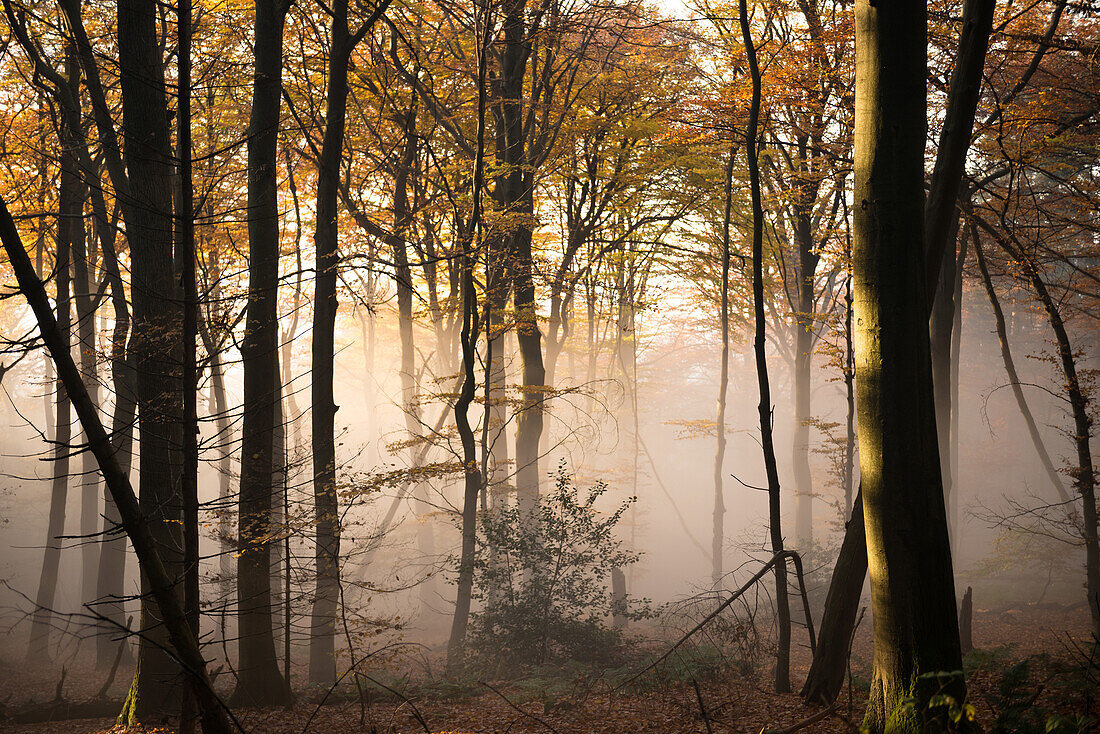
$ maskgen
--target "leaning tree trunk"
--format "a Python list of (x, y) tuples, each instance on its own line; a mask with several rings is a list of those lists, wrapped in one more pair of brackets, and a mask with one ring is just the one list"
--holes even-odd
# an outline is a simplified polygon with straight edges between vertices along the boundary
[(1071, 503), (1072, 499), (1066, 490), (1048, 452), (1023, 391), (1015, 365), (1007, 333), (1004, 313), (994, 288), (977, 230), (971, 225), (970, 237), (974, 246), (976, 258), (984, 288), (988, 296), (995, 320), (995, 326), (1003, 362), (1010, 386), (1030, 436), (1031, 440), (1049, 481), (1063, 503)]
[[(238, 679), (232, 700), (253, 705), (272, 705), (285, 701), (286, 685), (278, 668), (273, 633), (270, 526), (273, 495), (275, 401), (280, 399), (277, 376), (278, 346), (277, 305), (279, 257), (279, 219), (276, 160), (280, 112), (284, 22), (288, 6), (283, 0), (257, 0), (255, 6), (255, 64), (252, 107), (248, 133), (248, 201), (249, 289), (244, 340), (241, 347), (244, 376), (244, 399), (238, 529), (238, 558), (237, 591), (239, 652)], [(325, 406), (315, 405), (314, 410), (324, 412)]]
[(155, 526), (141, 508), (126, 474), (117, 461), (115, 451), (104, 429), (97, 410), (83, 385), (80, 374), (72, 359), (69, 340), (60, 330), (50, 307), (48, 297), (27, 254), (6, 204), (0, 199), (0, 238), (19, 286), (35, 316), (42, 339), (51, 356), (88, 440), (88, 448), (95, 456), (106, 485), (118, 507), (123, 526), (134, 547), (140, 566), (148, 583), (152, 600), (158, 608), (170, 644), (192, 682), (198, 699), (205, 734), (228, 734), (230, 730), (227, 712), (213, 689), (197, 639), (192, 633), (177, 593), (177, 581), (167, 570), (160, 553), (160, 542), (155, 533)]
[[(772, 431), (770, 386), (767, 368), (763, 276), (763, 216), (758, 155), (758, 125), (761, 100), (761, 76), (750, 28), (746, 0), (739, 0), (739, 19), (752, 85), (752, 95), (746, 137), (753, 228), (752, 234), (753, 299), (755, 327), (754, 349), (760, 401), (758, 406), (759, 422), (768, 484), (770, 537), (773, 553), (777, 554), (783, 551), (780, 505), (780, 486)], [(787, 571), (785, 562), (777, 562), (775, 566), (777, 623), (779, 636), (775, 672), (775, 689), (778, 694), (790, 691), (790, 647), (791, 625), (788, 595)]]
[[(938, 452), (927, 318), (924, 263), (924, 145), (926, 133), (926, 9), (923, 3), (889, 4), (856, 1), (856, 92), (853, 257), (856, 387), (860, 444), (860, 464), (875, 636), (873, 678), (865, 725), (870, 731), (922, 731), (932, 694), (945, 693), (962, 702), (966, 688), (962, 673), (951, 555)], [(905, 706), (915, 696), (916, 709)]]
[(1074, 422), (1074, 444), (1077, 455), (1077, 466), (1075, 470), (1075, 483), (1082, 502), (1082, 532), (1086, 555), (1086, 594), (1091, 617), (1093, 637), (1100, 643), (1100, 543), (1096, 499), (1096, 473), (1091, 452), (1090, 440), (1092, 429), (1089, 400), (1077, 371), (1076, 359), (1063, 318), (1035, 263), (1011, 232), (999, 233), (980, 219), (975, 220), (1024, 271), (1049, 318)]

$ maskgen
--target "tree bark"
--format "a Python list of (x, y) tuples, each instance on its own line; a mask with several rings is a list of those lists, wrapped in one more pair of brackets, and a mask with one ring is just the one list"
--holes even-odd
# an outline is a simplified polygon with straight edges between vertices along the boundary
[[(248, 133), (248, 205), (249, 283), (245, 333), (241, 348), (244, 373), (244, 399), (238, 529), (238, 563), (237, 588), (239, 656), (237, 685), (232, 701), (253, 705), (273, 705), (286, 701), (286, 683), (279, 672), (274, 645), (271, 588), (271, 558), (270, 527), (273, 496), (275, 401), (279, 399), (277, 301), (279, 257), (279, 220), (276, 161), (280, 113), (284, 22), (289, 5), (283, 0), (256, 0), (253, 96)], [(325, 404), (314, 404), (314, 414), (326, 412)], [(324, 271), (319, 269), (318, 278), (324, 278)], [(323, 465), (323, 456), (314, 460)]]
[(328, 684), (336, 680), (335, 631), (339, 589), (339, 513), (336, 486), (335, 427), (336, 406), (333, 391), (338, 262), (338, 221), (337, 198), (345, 129), (348, 65), (351, 49), (347, 0), (335, 0), (332, 6), (332, 23), (326, 96), (325, 127), (318, 169), (317, 214), (314, 239), (316, 248), (311, 398), (314, 503), (316, 528), (316, 588), (311, 620), (309, 677), (312, 683)]
[[(54, 458), (48, 521), (39, 583), (36, 595), (27, 659), (36, 662), (50, 659), (49, 638), (52, 627), (61, 551), (60, 538), (64, 533), (71, 447), (71, 420), (70, 403), (62, 382), (58, 377), (55, 388)], [(59, 134), (63, 147), (60, 181), (57, 224), (57, 243), (54, 268), (56, 316), (59, 333), (67, 348), (71, 340), (71, 321), (72, 301), (70, 293), (71, 251), (75, 240), (83, 238), (83, 187), (71, 148), (74, 143), (66, 125), (62, 125)], [(67, 54), (67, 73), (74, 82), (77, 75), (71, 51)]]
[[(961, 702), (965, 697), (950, 547), (938, 452), (926, 306), (923, 173), (926, 130), (926, 9), (923, 3), (889, 4), (856, 1), (856, 95), (853, 257), (856, 387), (860, 443), (860, 464), (875, 636), (873, 677), (865, 724), (870, 731), (923, 731), (931, 695), (945, 692)], [(904, 705), (909, 697), (917, 698), (915, 710)]]
[[(851, 636), (854, 617), (843, 610), (857, 607), (864, 580), (863, 574), (857, 579), (841, 573), (842, 569), (866, 569), (866, 546), (863, 528), (849, 523), (834, 573), (832, 577), (821, 629), (820, 640), (815, 657), (824, 657), (821, 665), (814, 664), (803, 690), (809, 695), (816, 691), (833, 692), (834, 699), (842, 684), (845, 670), (844, 658), (833, 648), (838, 645), (846, 648)], [(982, 64), (963, 60), (984, 57), (991, 27), (993, 0), (968, 0), (964, 7), (964, 27), (973, 27), (980, 22), (982, 32), (963, 34), (960, 39), (956, 68), (951, 90), (967, 89), (975, 78), (980, 79)], [(936, 164), (931, 189), (942, 190), (947, 185), (936, 180), (951, 175), (962, 175), (962, 163)], [(944, 122), (957, 132), (960, 128), (956, 121), (959, 117), (973, 119), (973, 111), (960, 104), (949, 105), (949, 119)], [(931, 282), (937, 282), (943, 254), (933, 257), (930, 247), (925, 243), (925, 256)], [(965, 159), (966, 147), (952, 146), (938, 150), (937, 157), (947, 156)], [(852, 513), (862, 512), (862, 491), (857, 494)], [(955, 207), (955, 201), (937, 196), (937, 206)], [(837, 606), (831, 608), (828, 599), (835, 599)], [(976, 105), (977, 95), (967, 98)], [(863, 563), (854, 556), (864, 555)], [(925, 207), (925, 218), (928, 214), (929, 202)], [(949, 94), (962, 94), (952, 90)]]
[[(746, 143), (752, 212), (752, 240), (753, 296), (755, 327), (754, 350), (760, 402), (758, 408), (760, 432), (768, 484), (770, 537), (773, 554), (779, 554), (784, 550), (781, 524), (780, 501), (780, 486), (773, 440), (771, 398), (766, 356), (765, 318), (763, 284), (763, 217), (758, 150), (758, 127), (761, 99), (761, 75), (750, 27), (746, 0), (739, 0), (739, 21), (752, 84), (752, 94), (746, 136)], [(791, 629), (786, 564), (780, 561), (775, 566), (778, 643), (775, 674), (775, 689), (778, 694), (790, 691), (790, 643)]]
[(464, 469), (464, 486), (461, 525), (461, 545), (456, 602), (447, 651), (447, 668), (456, 672), (464, 660), (466, 636), (471, 603), (476, 542), (476, 520), (477, 504), (484, 480), (478, 465), (473, 431), (469, 421), (468, 412), (476, 391), (475, 364), (478, 333), (478, 304), (474, 277), (475, 249), (480, 240), (481, 228), (480, 223), (484, 168), (487, 61), (492, 34), (491, 13), (487, 4), (475, 16), (475, 28), (480, 21), (482, 33), (478, 47), (478, 92), (474, 170), (472, 178), (472, 203), (470, 217), (459, 238), (463, 317), (460, 337), (462, 354), (463, 382), (454, 407), (456, 426), (462, 445)]
[(712, 571), (712, 585), (716, 587), (720, 584), (724, 571), (724, 516), (725, 512), (723, 467), (727, 442), (725, 427), (729, 373), (729, 320), (730, 232), (732, 212), (732, 186), (735, 145), (731, 145), (725, 173), (724, 208), (722, 238), (721, 273), (719, 301), (720, 311), (719, 316), (721, 336), (720, 372), (716, 424), (716, 448), (714, 466), (714, 507), (712, 517), (712, 540), (711, 549)]
[[(124, 151), (129, 184), (127, 234), (130, 247), (133, 318), (132, 352), (134, 357), (140, 431), (139, 457), (140, 503), (174, 586), (182, 580), (180, 455), (181, 386), (180, 382), (182, 314), (174, 264), (172, 198), (174, 172), (163, 61), (157, 26), (157, 4), (151, 0), (120, 0), (118, 4), (118, 43), (122, 94)], [(142, 578), (143, 597), (138, 667), (120, 722), (133, 725), (164, 711), (178, 712), (180, 704), (179, 665), (170, 652), (171, 643), (161, 607), (154, 602), (151, 578)]]

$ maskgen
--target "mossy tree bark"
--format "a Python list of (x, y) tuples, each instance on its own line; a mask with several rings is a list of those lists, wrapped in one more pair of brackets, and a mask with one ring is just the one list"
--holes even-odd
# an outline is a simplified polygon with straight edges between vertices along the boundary
[[(933, 193), (925, 206), (925, 265), (928, 280), (925, 284), (937, 282), (947, 240), (944, 222), (951, 223), (978, 99), (984, 60), (992, 25), (994, 0), (967, 0), (963, 14), (963, 29), (950, 88), (948, 108), (930, 188)], [(850, 640), (867, 567), (864, 523), (849, 522), (831, 582), (822, 621), (818, 649), (802, 694), (808, 698), (835, 700), (843, 681), (847, 648)], [(857, 493), (852, 512), (853, 517), (862, 511), (862, 489)], [(857, 197), (857, 208), (862, 205)]]

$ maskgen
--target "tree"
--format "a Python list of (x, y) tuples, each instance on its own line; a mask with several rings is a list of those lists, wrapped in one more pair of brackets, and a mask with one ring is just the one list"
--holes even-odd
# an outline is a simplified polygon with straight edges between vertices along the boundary
[[(771, 417), (772, 410), (766, 353), (763, 265), (763, 217), (757, 135), (761, 98), (761, 76), (751, 31), (747, 0), (739, 0), (739, 20), (752, 86), (752, 95), (746, 132), (747, 167), (749, 171), (752, 220), (753, 307), (755, 323), (754, 351), (759, 395), (758, 413), (769, 499), (769, 524), (772, 552), (777, 555), (784, 550), (780, 514), (780, 486), (773, 440)], [(789, 666), (791, 624), (785, 563), (775, 563), (776, 595), (776, 608), (779, 632), (775, 679), (775, 687), (777, 694), (790, 691)]]
[(277, 305), (279, 254), (279, 213), (277, 197), (277, 145), (281, 104), (284, 22), (290, 4), (284, 0), (257, 0), (255, 7), (255, 63), (252, 106), (248, 134), (248, 203), (249, 291), (244, 338), (241, 347), (244, 370), (244, 410), (239, 508), (237, 597), (239, 649), (238, 680), (232, 700), (253, 705), (272, 705), (284, 700), (288, 689), (278, 669), (274, 646), (271, 592), (270, 525), (273, 499), (275, 403), (282, 398), (279, 384)]
[[(874, 670), (866, 724), (873, 731), (921, 731), (932, 695), (945, 692), (961, 702), (965, 695), (949, 540), (938, 453), (926, 307), (924, 221), (924, 144), (926, 132), (926, 8), (919, 2), (885, 5), (862, 0), (856, 4), (856, 99), (853, 246), (854, 341), (861, 477), (875, 632)], [(917, 698), (916, 711), (904, 705), (911, 696)]]

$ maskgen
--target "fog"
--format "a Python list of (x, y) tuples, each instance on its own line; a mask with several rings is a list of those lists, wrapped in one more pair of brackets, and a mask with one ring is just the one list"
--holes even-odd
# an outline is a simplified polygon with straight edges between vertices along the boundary
[[(636, 388), (614, 356), (615, 321), (601, 323), (605, 332), (591, 380), (583, 326), (577, 329), (556, 361), (556, 389), (549, 403), (539, 466), (544, 492), (561, 465), (585, 488), (600, 480), (610, 486), (603, 505), (638, 496), (617, 532), (627, 547), (642, 554), (628, 576), (628, 593), (664, 604), (710, 587), (710, 532), (713, 508), (714, 430), (719, 351), (716, 325), (705, 309), (694, 305), (690, 284), (669, 277), (662, 285), (665, 298), (635, 314)], [(431, 473), (400, 499), (393, 524), (379, 536), (380, 524), (401, 491), (401, 472), (411, 464), (401, 393), (397, 324), (390, 289), (384, 289), (372, 310), (344, 308), (339, 322), (336, 381), (339, 475), (342, 493), (345, 609), (377, 626), (378, 639), (417, 641), (436, 649), (445, 641), (454, 599), (462, 484), (450, 405), (456, 377), (423, 319), (416, 330), (420, 430), (434, 436), (428, 464), (452, 463), (451, 470)], [(1080, 602), (1082, 549), (1038, 534), (1022, 545), (1012, 527), (1030, 522), (1024, 509), (1057, 502), (1007, 383), (986, 293), (968, 280), (964, 289), (959, 377), (958, 494), (953, 544), (957, 589), (972, 586), (981, 607)], [(52, 410), (52, 388), (41, 352), (34, 352), (4, 377), (1, 565), (5, 646), (13, 657), (25, 645), (46, 532), (52, 466), (44, 433)], [(725, 465), (725, 587), (734, 587), (771, 555), (767, 540), (767, 500), (758, 425), (756, 375), (747, 333), (733, 334)], [(811, 430), (814, 546), (794, 544), (791, 464), (793, 419), (791, 370), (773, 343), (769, 356), (786, 543), (806, 556), (816, 615), (843, 532), (844, 496), (827, 438), (818, 427)], [(293, 657), (303, 658), (309, 627), (312, 489), (309, 461), (309, 331), (303, 328), (291, 341), (290, 381), (287, 387), (288, 444)], [(1026, 396), (1056, 465), (1065, 471), (1072, 448), (1066, 407), (1050, 352), (1048, 325), (1025, 295), (1004, 300), (1010, 337)], [(52, 643), (68, 657), (87, 649), (87, 616), (80, 616), (80, 544), (97, 540), (78, 538), (80, 462), (74, 458), (56, 607), (58, 624), (67, 630)], [(846, 409), (843, 380), (818, 354), (813, 368), (812, 415), (843, 440)], [(214, 531), (226, 511), (202, 511), (204, 630), (214, 630), (227, 602), (214, 579), (221, 563)], [(208, 373), (204, 373), (199, 405), (203, 423), (200, 501), (216, 504), (219, 488), (216, 429), (210, 415)], [(233, 417), (233, 449), (239, 449), (241, 371), (231, 351), (226, 386)], [(513, 338), (506, 336), (504, 358), (510, 387), (521, 369)], [(489, 483), (509, 482), (515, 463), (493, 469)], [(514, 414), (493, 440), (514, 443)], [(127, 588), (138, 591), (136, 565), (130, 555)], [(1092, 355), (1094, 332), (1077, 336)], [(470, 413), (480, 422), (484, 404), (476, 403)], [(442, 410), (449, 411), (438, 433), (434, 426)], [(1007, 532), (1019, 542), (994, 542)], [(137, 615), (137, 601), (129, 601), (128, 613)]]

